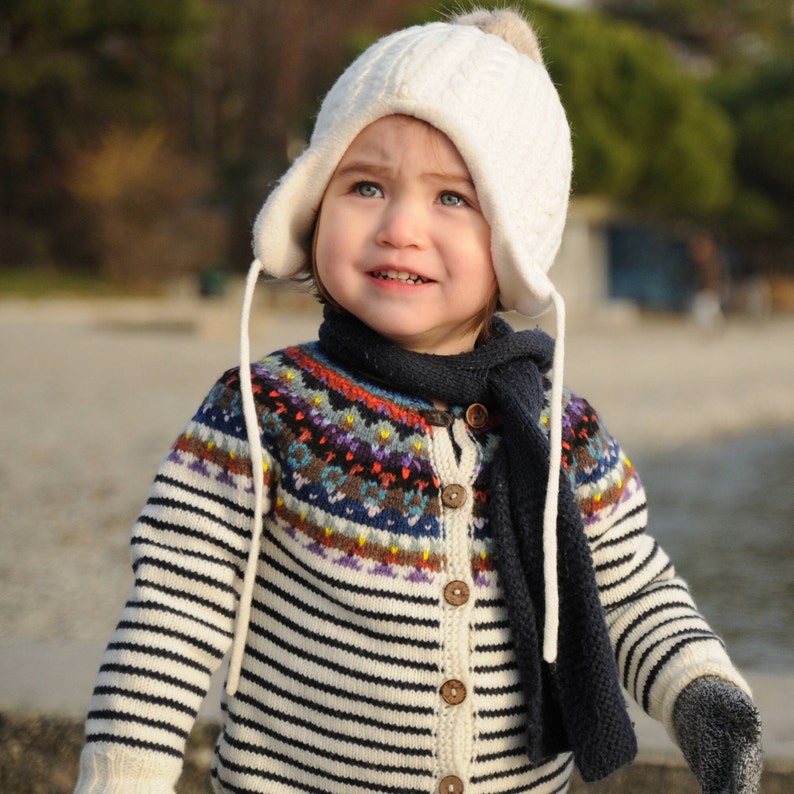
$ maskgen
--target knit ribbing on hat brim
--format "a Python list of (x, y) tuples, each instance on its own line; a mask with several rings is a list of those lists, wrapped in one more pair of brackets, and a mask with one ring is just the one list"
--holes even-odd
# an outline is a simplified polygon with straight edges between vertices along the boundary
[[(306, 150), (291, 166), (271, 194), (256, 220), (254, 228), (254, 253), (264, 270), (277, 278), (289, 278), (308, 271), (307, 255), (311, 248), (311, 239), (324, 193), (337, 165), (357, 135), (371, 123), (389, 115), (407, 115), (429, 123), (449, 136), (443, 129), (443, 120), (425, 108), (423, 113), (409, 101), (392, 101), (386, 106), (354, 119), (345, 129)], [(494, 234), (495, 227), (506, 225), (498, 222), (487, 192), (477, 188), (484, 215), (492, 229), (492, 258), (499, 286), (501, 307), (532, 317), (540, 316), (549, 310), (554, 286), (542, 268), (533, 261), (530, 241), (523, 245), (505, 228), (498, 239)], [(483, 183), (477, 178), (476, 158), (467, 158), (465, 143), (453, 140), (471, 173), (475, 186)], [(555, 234), (561, 237), (565, 219), (561, 214)], [(567, 192), (567, 184), (560, 189)]]

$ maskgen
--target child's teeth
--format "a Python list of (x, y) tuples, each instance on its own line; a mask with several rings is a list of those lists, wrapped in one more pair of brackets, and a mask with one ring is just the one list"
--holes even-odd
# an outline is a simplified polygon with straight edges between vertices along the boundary
[(416, 276), (404, 271), (386, 270), (388, 271), (381, 271), (375, 275), (379, 278), (386, 280), (390, 279), (413, 283), (423, 283), (424, 280), (420, 277)]

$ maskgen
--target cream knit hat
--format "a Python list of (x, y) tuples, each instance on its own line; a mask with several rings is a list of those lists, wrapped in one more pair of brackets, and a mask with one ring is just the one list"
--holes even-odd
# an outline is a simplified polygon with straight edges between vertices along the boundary
[(559, 247), (567, 210), (572, 164), (570, 132), (559, 97), (542, 62), (536, 38), (525, 20), (515, 12), (504, 10), (493, 12), (477, 11), (452, 20), (407, 28), (377, 41), (350, 65), (326, 95), (309, 145), (282, 178), (259, 213), (254, 229), (254, 251), (261, 268), (280, 279), (307, 271), (307, 251), (322, 197), (335, 169), (352, 141), (365, 127), (386, 115), (403, 114), (424, 120), (447, 135), (466, 162), (492, 235), (492, 256), (500, 292), (501, 307), (531, 316), (542, 314), (551, 306), (553, 287), (547, 275)]

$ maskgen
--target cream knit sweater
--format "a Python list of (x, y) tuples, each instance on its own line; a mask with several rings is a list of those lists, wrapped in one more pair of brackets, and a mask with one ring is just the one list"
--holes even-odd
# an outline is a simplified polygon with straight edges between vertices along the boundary
[[(239, 688), (224, 705), (224, 726), (212, 765), (216, 792), (359, 794), (363, 791), (418, 793), (465, 790), (466, 794), (549, 793), (564, 790), (573, 765), (567, 754), (532, 768), (522, 747), (522, 696), (487, 518), (490, 463), (504, 431), (498, 416), (462, 405), (441, 413), (429, 404), (364, 383), (329, 362), (313, 343), (275, 353), (253, 366), (253, 386), (263, 429), (266, 504), (261, 552)], [(250, 529), (253, 495), (237, 370), (220, 378), (161, 466), (132, 535), (133, 589), (103, 659), (87, 721), (78, 793), (171, 793), (181, 770), (185, 742), (211, 678), (230, 646)], [(674, 698), (694, 677), (713, 673), (747, 689), (664, 553), (646, 531), (645, 493), (632, 465), (586, 401), (565, 392), (564, 459), (591, 546), (599, 589), (625, 688), (650, 715), (670, 726)]]

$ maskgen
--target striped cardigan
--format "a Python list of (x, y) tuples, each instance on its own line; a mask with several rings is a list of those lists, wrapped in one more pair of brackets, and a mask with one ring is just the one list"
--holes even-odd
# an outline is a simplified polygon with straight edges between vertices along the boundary
[[(428, 403), (361, 381), (326, 358), (314, 343), (279, 351), (253, 365), (252, 379), (263, 435), (265, 494), (264, 532), (239, 690), (223, 702), (224, 722), (211, 775), (216, 792), (358, 794), (364, 790), (411, 794), (461, 790), (469, 794), (545, 793), (565, 791), (573, 763), (567, 754), (533, 767), (522, 745), (522, 693), (487, 520), (490, 464), (503, 431), (499, 417), (457, 406), (441, 412)], [(102, 661), (87, 720), (78, 792), (171, 792), (180, 773), (185, 743), (211, 678), (230, 646), (252, 518), (252, 480), (236, 369), (219, 379), (160, 467), (131, 539), (135, 584)], [(566, 391), (563, 430), (564, 465), (581, 510), (623, 685), (648, 713), (670, 727), (676, 694), (695, 677), (713, 673), (746, 688), (664, 553), (646, 531), (646, 496), (633, 466), (586, 401)]]

